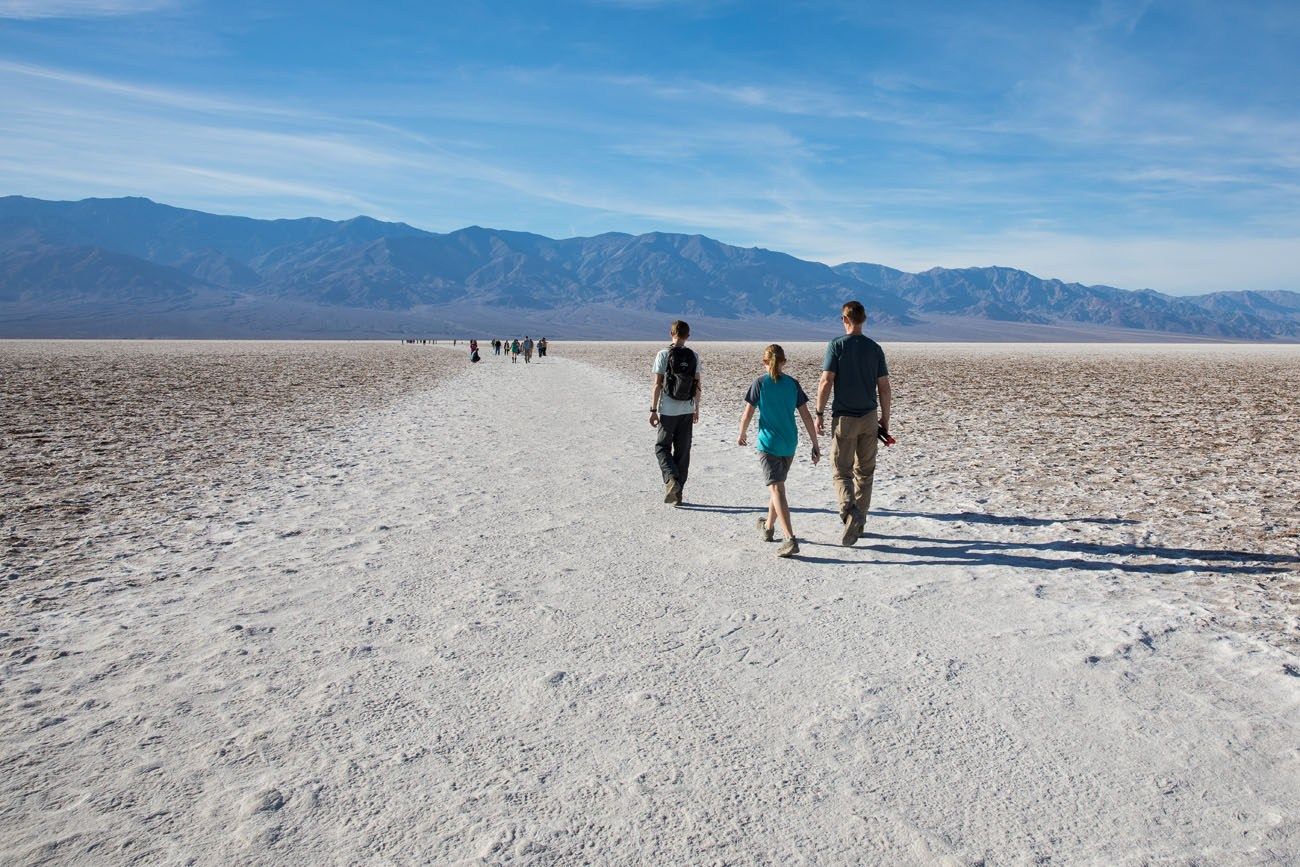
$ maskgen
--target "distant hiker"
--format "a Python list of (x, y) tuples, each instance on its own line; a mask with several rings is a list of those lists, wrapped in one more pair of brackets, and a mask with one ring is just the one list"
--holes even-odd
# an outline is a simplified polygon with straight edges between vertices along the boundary
[(547, 353), (548, 343), (547, 339), (544, 337), (538, 341), (537, 347), (539, 360), (546, 357)]
[(511, 343), (510, 350), (512, 363), (517, 363), (518, 357), (521, 351), (520, 342), (518, 339), (514, 339)]
[(864, 306), (856, 300), (843, 304), (841, 319), (845, 334), (828, 342), (816, 402), (816, 429), (819, 436), (825, 433), (825, 409), (833, 388), (831, 435), (832, 439), (831, 454), (841, 522), (844, 526), (842, 545), (854, 545), (861, 535), (870, 503), (878, 448), (878, 434), (888, 429), (892, 396), (885, 357), (881, 346), (861, 333), (866, 317)]
[(672, 323), (670, 329), (671, 345), (657, 353), (652, 367), (653, 383), (649, 422), (652, 427), (658, 427), (655, 452), (665, 483), (665, 504), (682, 505), (684, 485), (687, 481), (694, 423), (698, 421), (701, 395), (700, 361), (696, 353), (684, 346), (691, 330), (686, 322), (678, 320)]
[(534, 343), (530, 336), (526, 336), (522, 346), (524, 351), (525, 363), (527, 364), (531, 362), (532, 357), (535, 344)]
[(470, 342), (470, 359), (472, 363), (477, 363), (481, 360), (477, 340), (473, 339)]
[(775, 554), (779, 557), (789, 557), (800, 551), (792, 526), (785, 488), (785, 482), (798, 447), (798, 432), (794, 418), (796, 410), (812, 442), (811, 461), (816, 465), (821, 457), (812, 417), (807, 408), (808, 398), (798, 381), (782, 372), (787, 359), (781, 345), (771, 344), (764, 350), (763, 363), (768, 373), (756, 379), (750, 386), (744, 397), (746, 405), (741, 415), (738, 445), (747, 446), (747, 433), (756, 409), (759, 415), (757, 445), (758, 456), (769, 491), (768, 515), (757, 519), (757, 527), (764, 541), (774, 541), (774, 531), (779, 520), (784, 533), (784, 541)]

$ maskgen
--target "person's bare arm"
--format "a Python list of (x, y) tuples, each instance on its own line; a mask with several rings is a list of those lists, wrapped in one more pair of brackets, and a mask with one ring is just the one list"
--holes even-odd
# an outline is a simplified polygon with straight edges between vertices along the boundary
[(877, 383), (880, 407), (880, 425), (888, 429), (890, 420), (892, 401), (892, 393), (889, 376), (883, 376), (878, 378)]
[(740, 430), (737, 440), (737, 444), (741, 446), (747, 445), (747, 433), (754, 415), (755, 409), (752, 404), (746, 403), (740, 420)]
[(693, 423), (699, 422), (702, 393), (702, 381), (697, 375), (695, 382), (695, 388), (693, 396), (694, 404)]
[(807, 407), (806, 403), (798, 406), (798, 412), (807, 432), (812, 445), (811, 459), (814, 465), (817, 464), (820, 458), (820, 451), (818, 437), (816, 433), (813, 418)]
[(825, 434), (824, 413), (829, 403), (835, 375), (832, 371), (823, 371), (818, 385), (816, 403), (817, 412), (816, 425), (816, 431), (819, 436)]
[(662, 391), (664, 382), (664, 374), (655, 374), (653, 380), (650, 415), (649, 418), (650, 427), (654, 427), (658, 425), (658, 416), (657, 409)]

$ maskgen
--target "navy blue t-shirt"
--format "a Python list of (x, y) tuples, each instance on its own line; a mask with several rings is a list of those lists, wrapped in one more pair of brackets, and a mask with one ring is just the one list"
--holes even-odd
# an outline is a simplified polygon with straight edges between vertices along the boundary
[(878, 406), (877, 391), (877, 380), (889, 374), (882, 347), (863, 334), (840, 336), (827, 344), (822, 370), (835, 373), (832, 416), (863, 417), (876, 410)]

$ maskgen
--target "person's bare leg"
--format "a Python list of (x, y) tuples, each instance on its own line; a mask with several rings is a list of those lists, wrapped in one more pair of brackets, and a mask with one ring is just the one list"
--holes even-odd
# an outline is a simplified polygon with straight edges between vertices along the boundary
[[(777, 510), (775, 504), (774, 492), (770, 491), (770, 493), (766, 523), (766, 528), (770, 531), (775, 530), (777, 522)], [(769, 486), (770, 489), (775, 486)]]
[(781, 525), (787, 539), (794, 539), (794, 532), (792, 528), (790, 514), (784, 484), (779, 482), (770, 485), (771, 493), (769, 513), (774, 512)]

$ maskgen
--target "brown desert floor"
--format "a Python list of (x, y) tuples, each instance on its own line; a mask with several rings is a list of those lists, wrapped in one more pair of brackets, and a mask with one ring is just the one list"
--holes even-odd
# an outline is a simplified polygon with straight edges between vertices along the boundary
[(45, 577), (68, 581), (93, 581), (109, 550), (115, 556), (166, 543), (163, 516), (192, 515), (201, 499), (215, 490), (237, 490), (252, 474), (287, 473), (313, 438), (326, 435), (371, 406), (427, 386), (465, 365), (464, 355), (392, 342), (92, 341), (0, 341), (0, 528), (7, 579)]

